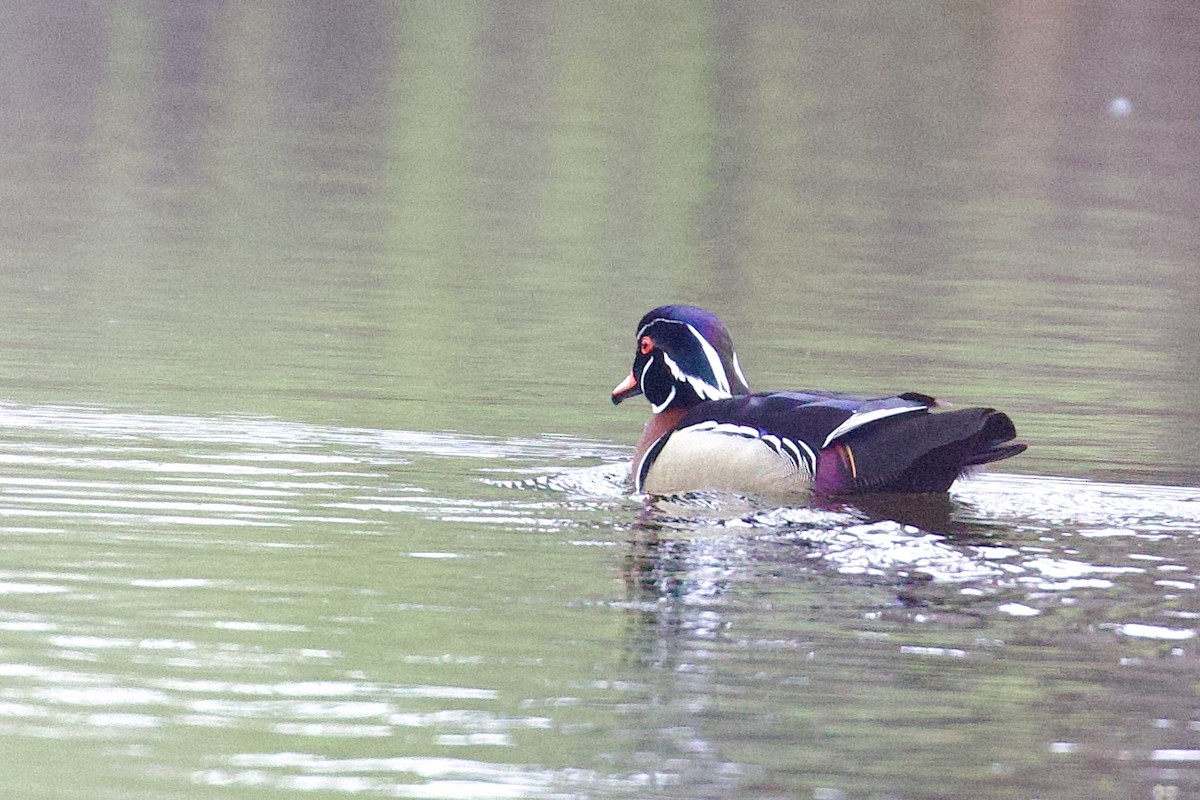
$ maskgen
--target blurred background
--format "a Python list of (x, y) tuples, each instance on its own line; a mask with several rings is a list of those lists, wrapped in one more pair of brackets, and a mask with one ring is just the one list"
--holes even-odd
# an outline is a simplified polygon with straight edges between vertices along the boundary
[(672, 300), (709, 306), (730, 324), (753, 389), (923, 390), (956, 403), (991, 404), (1011, 413), (1031, 450), (1011, 470), (1165, 483), (1200, 482), (1198, 397), (1200, 206), (1200, 7), (1188, 2), (746, 3), (53, 3), (13, 4), (0, 34), (0, 397), (19, 403), (88, 403), (146, 411), (253, 414), (400, 429), (535, 435), (558, 432), (631, 443), (643, 415), (608, 405), (608, 392), (629, 368), (634, 324), (649, 307)]

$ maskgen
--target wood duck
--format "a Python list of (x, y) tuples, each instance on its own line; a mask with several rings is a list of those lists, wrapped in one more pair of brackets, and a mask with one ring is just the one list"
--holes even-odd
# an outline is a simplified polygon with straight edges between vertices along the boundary
[(636, 445), (631, 472), (635, 490), (654, 495), (671, 495), (688, 491), (719, 490), (774, 495), (810, 491), (829, 496), (869, 493), (943, 493), (969, 468), (1018, 455), (1027, 445), (1013, 442), (1017, 432), (1008, 416), (987, 407), (931, 412), (939, 403), (930, 396), (911, 392), (889, 397), (869, 397), (821, 391), (751, 392), (725, 326), (715, 314), (690, 305), (666, 305), (650, 311), (638, 323), (632, 373), (611, 392), (614, 405), (640, 393), (650, 402), (653, 413)]

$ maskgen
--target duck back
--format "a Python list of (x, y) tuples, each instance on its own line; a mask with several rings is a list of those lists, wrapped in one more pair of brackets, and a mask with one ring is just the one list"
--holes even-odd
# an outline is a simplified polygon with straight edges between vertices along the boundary
[(820, 493), (834, 495), (868, 492), (923, 493), (946, 492), (955, 480), (973, 467), (1015, 456), (1027, 449), (1024, 443), (1010, 443), (1016, 435), (1015, 427), (1007, 415), (988, 408), (968, 408), (937, 413), (905, 414), (881, 420), (838, 439), (820, 453), (813, 488)]

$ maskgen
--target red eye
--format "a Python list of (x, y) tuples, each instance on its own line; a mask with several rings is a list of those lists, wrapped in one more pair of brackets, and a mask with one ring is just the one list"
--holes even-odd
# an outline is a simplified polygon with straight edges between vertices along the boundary
[(639, 352), (643, 355), (647, 355), (654, 349), (654, 342), (652, 338), (648, 336), (643, 336), (639, 342)]

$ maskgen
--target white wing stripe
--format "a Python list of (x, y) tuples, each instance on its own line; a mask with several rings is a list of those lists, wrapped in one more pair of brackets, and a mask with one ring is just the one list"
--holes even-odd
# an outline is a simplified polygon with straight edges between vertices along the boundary
[(830, 433), (824, 442), (822, 448), (828, 447), (831, 442), (853, 430), (880, 419), (901, 414), (927, 410), (924, 405), (912, 407), (898, 407), (878, 409), (863, 413), (855, 412)]

